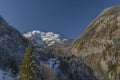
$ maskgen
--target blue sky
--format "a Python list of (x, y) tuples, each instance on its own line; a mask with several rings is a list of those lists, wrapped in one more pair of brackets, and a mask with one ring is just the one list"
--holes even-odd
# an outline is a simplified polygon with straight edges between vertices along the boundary
[(49, 31), (62, 34), (65, 37), (70, 39), (75, 38), (81, 34), (87, 26), (89, 24), (94, 20), (94, 18), (98, 16), (103, 9), (110, 6), (115, 5), (120, 3), (120, 0), (0, 0), (0, 15), (3, 16), (8, 23), (16, 28), (22, 33), (23, 33), (34, 30)]

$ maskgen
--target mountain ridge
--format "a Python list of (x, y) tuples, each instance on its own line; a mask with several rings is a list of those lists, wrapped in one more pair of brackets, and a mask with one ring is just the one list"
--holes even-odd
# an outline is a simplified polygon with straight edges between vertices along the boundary
[(71, 49), (72, 54), (76, 57), (81, 58), (85, 63), (88, 66), (92, 69), (96, 77), (101, 80), (119, 80), (120, 78), (119, 76), (120, 72), (119, 61), (120, 55), (119, 50), (120, 52), (120, 46), (119, 48), (120, 42), (120, 5), (115, 6), (111, 7), (105, 9), (85, 30), (82, 35), (77, 38), (73, 43)]
[[(0, 70), (3, 70), (3, 73), (5, 70), (5, 73), (9, 72), (9, 74), (14, 75), (16, 75), (18, 71), (18, 69), (24, 54), (26, 48), (29, 43), (29, 41), (25, 38), (24, 38), (20, 32), (16, 29), (10, 25), (0, 16)], [(2, 79), (2, 73), (0, 76), (1, 76), (0, 79)], [(5, 76), (4, 73), (3, 76)]]

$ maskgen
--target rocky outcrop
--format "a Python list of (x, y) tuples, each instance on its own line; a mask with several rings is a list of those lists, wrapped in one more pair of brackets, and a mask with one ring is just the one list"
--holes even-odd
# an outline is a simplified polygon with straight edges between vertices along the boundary
[(91, 68), (96, 76), (97, 77), (101, 80), (119, 80), (120, 78), (120, 5), (118, 5), (116, 6), (110, 7), (106, 9), (90, 24), (81, 36), (76, 39), (73, 43), (71, 49), (72, 54), (76, 57), (78, 57), (82, 59), (85, 63), (85, 64)]

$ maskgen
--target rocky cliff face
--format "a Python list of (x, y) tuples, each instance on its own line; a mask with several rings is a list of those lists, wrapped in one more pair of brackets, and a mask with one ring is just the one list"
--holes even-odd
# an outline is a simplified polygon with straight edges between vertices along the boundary
[(106, 9), (90, 24), (81, 36), (76, 39), (73, 43), (72, 48), (71, 46), (71, 51), (74, 56), (77, 57), (81, 58), (85, 63), (88, 66), (92, 69), (95, 75), (96, 76), (101, 80), (120, 80), (120, 5), (118, 5)]
[(22, 57), (24, 53), (26, 47), (28, 43), (28, 40), (25, 39), (20, 33), (20, 32), (11, 26), (1, 17), (0, 18), (0, 69), (9, 70), (16, 69), (16, 66), (17, 68), (19, 64), (22, 59)]

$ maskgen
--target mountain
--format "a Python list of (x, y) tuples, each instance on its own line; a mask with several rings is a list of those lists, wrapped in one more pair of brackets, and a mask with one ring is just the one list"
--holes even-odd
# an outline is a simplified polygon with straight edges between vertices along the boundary
[(33, 56), (33, 60), (35, 64), (40, 70), (38, 70), (40, 80), (120, 80), (120, 5), (116, 5), (105, 9), (86, 29), (79, 37), (74, 40), (64, 40), (64, 38), (59, 34), (58, 34), (51, 32), (43, 32), (36, 30), (27, 33), (22, 35), (21, 34), (20, 32), (11, 26), (1, 17), (0, 18), (0, 80), (14, 80), (18, 77), (19, 65), (20, 64), (24, 54), (25, 50), (25, 49), (30, 42), (34, 44)]
[(71, 49), (72, 55), (73, 55), (77, 58), (81, 58), (84, 63), (93, 70), (94, 75), (100, 80), (120, 80), (120, 5), (116, 5), (105, 9), (91, 24), (87, 27), (83, 34), (80, 35), (73, 43)]
[[(24, 55), (25, 50), (27, 46), (29, 43), (28, 39), (34, 44), (39, 46), (34, 46), (34, 52), (33, 52), (35, 63), (37, 63), (36, 65), (39, 67), (41, 72), (39, 76), (40, 76), (41, 80), (44, 80), (41, 78), (44, 78), (46, 80), (50, 79), (53, 80), (54, 77), (54, 80), (79, 80), (84, 79), (88, 80), (90, 79), (95, 80), (93, 79), (97, 80), (97, 79), (93, 74), (92, 70), (83, 63), (84, 62), (80, 60), (75, 57), (74, 58), (69, 50), (69, 49), (73, 40), (67, 40), (63, 38), (58, 34), (56, 34), (52, 32), (47, 32), (33, 31), (32, 33), (25, 35), (21, 35), (21, 33), (16, 29), (11, 26), (1, 17), (0, 18), (0, 80), (16, 80), (18, 76), (19, 68)], [(40, 44), (36, 43), (36, 41), (40, 42)], [(34, 38), (33, 36), (34, 33)], [(43, 46), (46, 45), (48, 46)], [(32, 38), (31, 36), (32, 34)], [(42, 46), (41, 44), (42, 42)]]
[[(1, 16), (0, 19), (0, 80), (16, 80), (19, 69), (19, 67), (23, 58), (25, 51), (26, 48), (29, 43), (28, 39), (26, 39), (26, 37), (22, 35), (21, 34), (18, 30), (9, 25)], [(65, 57), (69, 57), (67, 50), (71, 44), (73, 40), (65, 40), (58, 34), (57, 34), (50, 32), (42, 32), (42, 33), (37, 35), (38, 41), (41, 41), (43, 44), (40, 46), (35, 46), (35, 48), (34, 53), (36, 62), (39, 67), (44, 68), (44, 67), (47, 68), (48, 72), (46, 73), (44, 70), (43, 73), (41, 74), (48, 74), (53, 73), (56, 77), (59, 77), (58, 80), (60, 79), (60, 80), (65, 77), (66, 79), (68, 78), (64, 76), (63, 73), (66, 73), (64, 74), (69, 76), (69, 75), (71, 71), (67, 74), (68, 72), (67, 66), (68, 62), (63, 59)], [(33, 31), (33, 35), (36, 32), (36, 31)], [(41, 32), (39, 31), (38, 30), (36, 34)], [(49, 46), (41, 46), (44, 45), (46, 44)], [(47, 78), (49, 79), (50, 75), (49, 74)], [(66, 66), (66, 68), (62, 68), (65, 66)], [(34, 37), (35, 39), (37, 38), (35, 37)], [(41, 38), (42, 40), (42, 41), (40, 40)], [(62, 75), (61, 76), (61, 77), (58, 76)], [(52, 43), (55, 42), (54, 44)], [(46, 76), (48, 75), (43, 75)], [(45, 69), (41, 69), (43, 70)], [(50, 43), (47, 43), (48, 42)], [(64, 71), (65, 70), (67, 71)], [(50, 70), (50, 73), (49, 72)]]
[(34, 31), (23, 34), (23, 36), (30, 40), (33, 44), (38, 45), (36, 46), (45, 45), (50, 46), (56, 43), (61, 43), (65, 40), (67, 39), (65, 39), (59, 34), (58, 34), (51, 32), (42, 32), (38, 30), (32, 30)]
[(45, 79), (41, 79), (43, 80), (50, 80), (48, 79), (53, 80), (100, 80), (95, 76), (94, 75), (92, 69), (91, 69), (79, 58), (77, 58), (71, 55), (71, 52), (69, 51), (69, 47), (72, 46), (67, 44), (70, 43), (71, 45), (71, 42), (66, 42), (63, 44), (59, 44), (61, 45), (55, 44), (51, 46), (41, 47), (36, 47), (34, 51), (34, 56), (36, 56), (35, 61), (36, 59), (36, 61), (40, 67), (41, 75), (40, 77)]
[(19, 31), (11, 26), (0, 16), (0, 70), (8, 71), (13, 74), (16, 74), (18, 70), (18, 66), (20, 63), (24, 54), (24, 52), (28, 44), (29, 43), (27, 39), (23, 37)]

